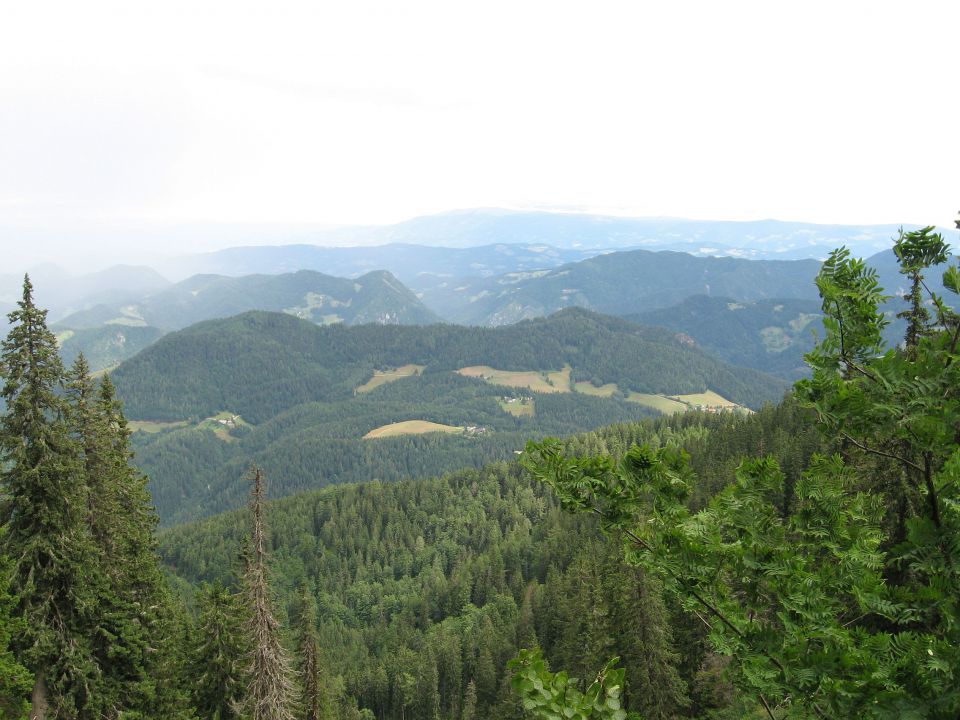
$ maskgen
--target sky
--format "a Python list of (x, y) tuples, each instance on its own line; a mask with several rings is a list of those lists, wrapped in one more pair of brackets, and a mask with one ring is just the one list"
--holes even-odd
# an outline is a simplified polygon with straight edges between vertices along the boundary
[(0, 1), (0, 267), (93, 253), (143, 254), (210, 249), (232, 243), (231, 232), (164, 234), (170, 226), (380, 224), (457, 208), (506, 207), (713, 219), (777, 219), (832, 223), (918, 223), (952, 227), (960, 201), (960, 3), (912, 1), (699, 2), (484, 0), (301, 2)]

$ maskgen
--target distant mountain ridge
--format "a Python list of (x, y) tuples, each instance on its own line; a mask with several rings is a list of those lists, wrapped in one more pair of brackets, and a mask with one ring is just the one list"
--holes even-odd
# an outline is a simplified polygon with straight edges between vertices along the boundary
[(279, 274), (306, 269), (344, 277), (354, 277), (373, 270), (387, 270), (415, 290), (441, 282), (443, 278), (480, 277), (512, 272), (553, 267), (591, 257), (602, 251), (595, 250), (563, 249), (547, 244), (497, 244), (465, 248), (452, 248), (399, 243), (378, 246), (332, 247), (305, 244), (283, 245), (240, 246), (209, 253), (178, 258), (164, 265), (164, 271), (171, 276), (210, 273), (235, 276), (256, 273)]
[(279, 311), (319, 324), (337, 323), (426, 324), (440, 320), (406, 287), (387, 271), (373, 271), (355, 279), (346, 279), (305, 270), (283, 275), (248, 275), (241, 277), (198, 275), (154, 293), (147, 293), (135, 301), (117, 304), (99, 304), (64, 318), (53, 326), (61, 340), (64, 357), (71, 358), (83, 351), (95, 370), (110, 367), (135, 354), (166, 333), (206, 320), (227, 317), (250, 310)]
[(437, 289), (422, 296), (429, 306), (445, 309), (445, 317), (459, 323), (498, 326), (545, 315), (567, 307), (584, 307), (604, 314), (625, 315), (671, 306), (692, 295), (706, 294), (746, 301), (777, 297), (807, 299), (817, 298), (817, 292), (813, 280), (821, 264), (814, 260), (778, 261), (704, 257), (669, 251), (632, 250), (605, 254), (550, 270), (512, 274), (464, 281), (456, 287)]

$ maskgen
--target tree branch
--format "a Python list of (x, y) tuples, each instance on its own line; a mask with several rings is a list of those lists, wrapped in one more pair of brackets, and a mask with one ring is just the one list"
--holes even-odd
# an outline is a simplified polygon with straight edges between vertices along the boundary
[(876, 455), (896, 460), (922, 473), (924, 472), (924, 468), (910, 460), (882, 450), (871, 448), (856, 440), (848, 434), (841, 431), (841, 435), (846, 439), (865, 452)]

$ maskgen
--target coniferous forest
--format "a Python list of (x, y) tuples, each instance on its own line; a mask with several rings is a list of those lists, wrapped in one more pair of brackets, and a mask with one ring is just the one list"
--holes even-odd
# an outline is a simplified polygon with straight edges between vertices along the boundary
[[(0, 356), (5, 411), (0, 420), (0, 718), (31, 719), (449, 720), (587, 718), (957, 718), (960, 706), (960, 320), (951, 302), (926, 289), (933, 276), (956, 298), (960, 275), (941, 236), (928, 228), (901, 234), (894, 247), (908, 292), (899, 302), (906, 335), (896, 347), (886, 345), (886, 295), (874, 270), (842, 249), (831, 254), (817, 275), (824, 333), (806, 358), (810, 370), (781, 401), (749, 414), (693, 412), (656, 418), (626, 417), (595, 431), (530, 441), (517, 458), (441, 474), (428, 463), (422, 476), (387, 482), (367, 478), (269, 501), (271, 484), (283, 485), (283, 467), (230, 466), (251, 500), (248, 507), (160, 530), (145, 476), (137, 468), (121, 397), (132, 370), (92, 377), (83, 355), (66, 368), (27, 278)], [(155, 392), (173, 407), (185, 400), (165, 387), (131, 389), (133, 405)], [(617, 352), (596, 348), (597, 364), (617, 362)], [(190, 401), (217, 410), (215, 400), (199, 394)], [(404, 400), (398, 384), (384, 399)], [(274, 322), (254, 315), (233, 322)], [(407, 330), (392, 329), (401, 345)]]

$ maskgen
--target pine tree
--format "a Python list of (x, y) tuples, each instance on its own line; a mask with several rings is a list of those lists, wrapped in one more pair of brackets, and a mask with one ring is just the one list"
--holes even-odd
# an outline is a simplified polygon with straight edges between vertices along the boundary
[(262, 472), (255, 466), (251, 471), (254, 485), (251, 507), (253, 516), (252, 555), (245, 572), (245, 593), (250, 615), (248, 631), (252, 645), (249, 657), (249, 685), (243, 701), (244, 713), (254, 720), (293, 720), (296, 691), (291, 661), (281, 642), (279, 622), (273, 613), (266, 567), (266, 532), (264, 522), (264, 507), (265, 497)]
[[(16, 598), (11, 593), (9, 587), (12, 563), (0, 554), (0, 718), (18, 719), (25, 716), (28, 708), (27, 698), (33, 685), (33, 675), (18, 662), (10, 649), (11, 641), (25, 631), (22, 620), (11, 618), (11, 612), (16, 605)], [(5, 539), (0, 529), (0, 547), (4, 547)]]
[(5, 382), (1, 393), (8, 410), (0, 421), (0, 522), (6, 528), (7, 552), (13, 561), (12, 582), (19, 598), (12, 614), (25, 622), (25, 630), (14, 646), (20, 660), (35, 674), (30, 717), (42, 720), (50, 715), (82, 717), (93, 709), (87, 707), (95, 696), (100, 672), (90, 645), (101, 584), (97, 564), (89, 562), (98, 556), (86, 521), (88, 499), (78, 447), (70, 435), (67, 420), (68, 410), (62, 395), (63, 371), (55, 338), (46, 326), (46, 311), (35, 307), (30, 280), (25, 276), (22, 299), (9, 317), (12, 328), (2, 346), (0, 361)]
[(476, 715), (477, 695), (476, 685), (474, 681), (470, 679), (465, 692), (463, 702), (462, 720), (475, 720)]
[(330, 702), (330, 694), (326, 678), (322, 670), (319, 641), (316, 628), (316, 604), (310, 592), (308, 585), (303, 583), (293, 617), (295, 626), (299, 629), (299, 651), (301, 664), (302, 692), (301, 706), (305, 720), (332, 720), (334, 714)]
[(87, 495), (86, 522), (92, 536), (105, 577), (98, 600), (97, 632), (92, 639), (94, 652), (103, 675), (97, 703), (110, 717), (135, 711), (146, 717), (171, 718), (185, 714), (185, 695), (172, 680), (177, 674), (172, 628), (175, 613), (155, 548), (154, 531), (157, 522), (146, 486), (146, 479), (133, 466), (126, 420), (109, 377), (102, 378), (98, 389), (91, 378), (85, 358), (81, 353), (67, 377), (70, 427), (81, 451)]
[(199, 619), (195, 631), (188, 665), (192, 687), (192, 702), (199, 717), (211, 720), (234, 720), (239, 717), (239, 710), (248, 682), (245, 663), (249, 650), (245, 635), (243, 612), (240, 603), (242, 599), (219, 583), (203, 588), (198, 595)]

